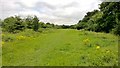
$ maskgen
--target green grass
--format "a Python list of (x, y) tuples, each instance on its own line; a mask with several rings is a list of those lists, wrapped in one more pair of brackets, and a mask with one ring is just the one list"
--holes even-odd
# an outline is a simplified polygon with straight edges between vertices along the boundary
[[(3, 32), (3, 41), (6, 43), (3, 43), (2, 50), (2, 62), (3, 66), (109, 66), (118, 65), (118, 37), (114, 35), (110, 34), (100, 33), (91, 32), (82, 30), (81, 31), (69, 29), (51, 29), (49, 30), (41, 30), (41, 32), (34, 32), (30, 30), (26, 30), (26, 31), (15, 34), (11, 34), (9, 33)], [(98, 46), (101, 48), (96, 48)], [(86, 41), (84, 40), (89, 39)]]

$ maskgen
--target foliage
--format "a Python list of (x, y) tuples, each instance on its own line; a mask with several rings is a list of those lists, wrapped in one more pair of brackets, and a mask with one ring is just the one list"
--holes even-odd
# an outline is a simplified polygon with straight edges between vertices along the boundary
[(39, 20), (36, 15), (33, 19), (33, 29), (34, 31), (38, 31), (39, 27), (38, 23), (39, 21)]
[(32, 29), (33, 27), (33, 17), (31, 16), (27, 16), (27, 19), (26, 17), (24, 21), (27, 25), (25, 26), (29, 29)]
[(25, 29), (25, 25), (21, 18), (18, 16), (14, 16), (16, 17), (10, 17), (6, 18), (2, 24), (2, 26), (6, 31), (10, 32), (14, 32), (18, 30), (24, 30)]
[(116, 34), (120, 35), (120, 30), (119, 32), (120, 28), (119, 30), (120, 23), (119, 25), (120, 21), (120, 18), (119, 20), (120, 16), (120, 9), (119, 11), (120, 2), (103, 2), (101, 3), (99, 9), (100, 7), (100, 11), (96, 10), (92, 11), (87, 13), (87, 15), (85, 15), (83, 19), (78, 22), (77, 27), (78, 31), (79, 29), (83, 29), (99, 32), (104, 32), (109, 33), (111, 31), (115, 32), (113, 33)]
[(66, 29), (71, 27), (68, 25), (63, 25), (65, 24), (61, 25), (61, 28)]
[(0, 22), (0, 26), (2, 26), (2, 31), (6, 31), (12, 33), (17, 33), (26, 29), (33, 29), (35, 31), (40, 31), (37, 29), (41, 28), (45, 28), (43, 29), (49, 28), (60, 29), (63, 28), (61, 29), (71, 28), (75, 28), (74, 24), (73, 26), (65, 25), (54, 25), (54, 24), (49, 22), (45, 23), (40, 21), (39, 20), (37, 16), (31, 17), (33, 16), (28, 16), (24, 18), (22, 18), (19, 16), (12, 16), (7, 18), (6, 18), (2, 21), (1, 19)]

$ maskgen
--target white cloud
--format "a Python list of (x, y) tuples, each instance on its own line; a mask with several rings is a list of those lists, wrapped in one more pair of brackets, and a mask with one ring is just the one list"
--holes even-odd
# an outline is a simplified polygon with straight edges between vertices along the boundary
[(23, 4), (30, 7), (34, 6), (34, 4), (38, 1), (36, 0), (20, 0)]
[(47, 22), (51, 22), (57, 24), (76, 24), (79, 20), (83, 18), (86, 12), (91, 11), (95, 9), (98, 9), (98, 4), (101, 2), (98, 0), (1, 0), (0, 5), (1, 6), (3, 7), (0, 7), (0, 18), (4, 19), (5, 18), (12, 15), (19, 15), (23, 16), (30, 15), (37, 15), (41, 21)]

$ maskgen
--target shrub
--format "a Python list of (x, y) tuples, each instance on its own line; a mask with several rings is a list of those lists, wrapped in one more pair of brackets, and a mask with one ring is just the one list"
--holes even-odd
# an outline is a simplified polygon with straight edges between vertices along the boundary
[(20, 31), (25, 29), (25, 25), (21, 18), (17, 16), (13, 17), (10, 17), (6, 18), (2, 24), (3, 24), (2, 28), (3, 27), (5, 31), (12, 32), (14, 33), (16, 30), (20, 30)]

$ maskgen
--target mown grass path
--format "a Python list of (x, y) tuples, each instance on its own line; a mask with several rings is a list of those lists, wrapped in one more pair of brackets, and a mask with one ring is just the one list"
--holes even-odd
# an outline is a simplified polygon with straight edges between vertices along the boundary
[[(35, 37), (31, 39), (15, 40), (12, 42), (6, 42), (3, 46), (3, 59), (2, 57), (3, 66), (11, 66), (9, 65), (16, 66), (50, 66), (64, 66), (64, 65), (68, 66), (73, 65), (73, 66), (82, 65), (86, 66), (91, 65), (117, 65), (118, 55), (117, 57), (118, 49), (117, 51), (118, 46), (117, 41), (118, 40), (116, 36), (110, 34), (98, 33), (85, 31), (81, 31), (68, 29), (61, 29), (57, 30), (52, 30), (48, 32), (44, 33), (37, 33)], [(87, 39), (89, 40), (87, 43), (83, 41)], [(96, 48), (99, 44), (100, 48), (96, 49)], [(13, 35), (16, 36), (18, 35)]]

